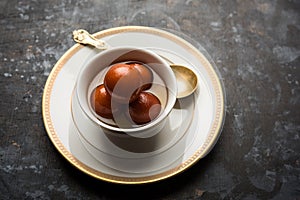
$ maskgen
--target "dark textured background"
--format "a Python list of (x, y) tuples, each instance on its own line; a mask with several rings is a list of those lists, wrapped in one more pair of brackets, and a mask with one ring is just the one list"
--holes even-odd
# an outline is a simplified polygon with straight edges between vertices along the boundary
[[(29, 0), (1, 0), (0, 5), (0, 190), (0, 199), (134, 199), (207, 199), (300, 199), (300, 65), (300, 0), (263, 0), (243, 1), (239, 0), (217, 1), (177, 0), (155, 1), (134, 1), (62, 0), (45, 1)], [(43, 125), (41, 110), (41, 100), (46, 79), (55, 63), (74, 43), (70, 35), (74, 29), (83, 28), (93, 33), (109, 28), (125, 25), (137, 25), (152, 26), (171, 29), (182, 32), (199, 42), (208, 52), (217, 65), (222, 76), (227, 94), (226, 120), (222, 134), (217, 144), (210, 154), (185, 172), (167, 180), (152, 184), (132, 186), (116, 185), (93, 179), (74, 168), (58, 153), (49, 139)]]

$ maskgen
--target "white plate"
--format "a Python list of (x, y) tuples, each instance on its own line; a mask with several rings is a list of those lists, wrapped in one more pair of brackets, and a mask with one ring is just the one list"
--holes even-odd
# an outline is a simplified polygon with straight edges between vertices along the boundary
[(167, 58), (177, 64), (182, 64), (195, 71), (199, 79), (198, 88), (194, 94), (187, 98), (179, 100), (168, 118), (168, 123), (162, 132), (152, 138), (145, 139), (137, 138), (114, 138), (105, 134), (93, 135), (80, 131), (89, 127), (77, 127), (76, 119), (73, 119), (71, 104), (73, 91), (80, 68), (99, 51), (93, 48), (76, 44), (64, 54), (54, 67), (50, 74), (45, 87), (43, 99), (43, 116), (46, 129), (51, 140), (60, 153), (71, 163), (80, 170), (96, 178), (112, 182), (132, 184), (157, 181), (174, 175), (186, 169), (203, 157), (212, 149), (220, 134), (225, 116), (225, 99), (222, 85), (213, 63), (208, 58), (206, 52), (197, 49), (185, 40), (169, 32), (149, 27), (128, 26), (109, 29), (94, 34), (94, 36), (103, 40), (111, 46), (133, 46), (147, 48)]

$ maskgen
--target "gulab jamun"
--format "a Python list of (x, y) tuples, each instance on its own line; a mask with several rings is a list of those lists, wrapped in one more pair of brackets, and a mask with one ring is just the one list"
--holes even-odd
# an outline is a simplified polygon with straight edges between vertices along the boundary
[(132, 120), (137, 124), (144, 124), (149, 122), (153, 120), (159, 115), (162, 108), (161, 107), (161, 103), (159, 99), (153, 94), (148, 92), (142, 91), (139, 95), (136, 101), (132, 102), (129, 106), (129, 113)]
[(151, 70), (146, 66), (142, 64), (136, 63), (132, 63), (129, 65), (133, 65), (140, 73), (142, 78), (142, 90), (146, 90), (151, 88), (153, 80), (153, 74)]
[(111, 105), (111, 97), (107, 91), (106, 90), (103, 84), (101, 84), (94, 89), (91, 96), (91, 103), (92, 107), (97, 114), (102, 117), (110, 119), (113, 119), (113, 113), (117, 111), (118, 109), (117, 107), (112, 109)]
[(104, 86), (108, 93), (112, 96), (112, 100), (118, 102), (118, 103), (127, 104), (132, 102), (136, 100), (140, 92), (141, 92), (142, 80), (140, 73), (133, 65), (131, 65), (123, 63), (119, 63), (112, 65), (107, 72), (104, 78)]

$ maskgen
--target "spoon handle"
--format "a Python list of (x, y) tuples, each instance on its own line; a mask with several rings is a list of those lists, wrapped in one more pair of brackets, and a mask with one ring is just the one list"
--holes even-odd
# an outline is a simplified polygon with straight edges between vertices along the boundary
[(93, 46), (98, 49), (104, 50), (108, 48), (108, 46), (105, 42), (101, 40), (96, 38), (85, 30), (84, 29), (80, 29), (78, 30), (74, 30), (73, 33), (73, 37), (74, 41), (81, 44), (85, 44)]

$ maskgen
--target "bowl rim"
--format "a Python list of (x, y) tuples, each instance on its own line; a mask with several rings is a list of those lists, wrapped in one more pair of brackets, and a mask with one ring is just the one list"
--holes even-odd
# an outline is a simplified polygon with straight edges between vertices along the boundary
[[(173, 108), (176, 102), (177, 98), (177, 83), (176, 78), (171, 68), (167, 62), (157, 54), (150, 50), (138, 47), (126, 46), (120, 47), (111, 47), (106, 50), (104, 50), (97, 54), (86, 63), (82, 68), (79, 73), (77, 77), (76, 84), (76, 97), (81, 110), (83, 111), (84, 115), (88, 117), (92, 122), (99, 126), (108, 130), (116, 132), (131, 133), (139, 132), (148, 130), (157, 126), (166, 119), (169, 114)], [(122, 128), (107, 124), (107, 123), (103, 122), (96, 117), (90, 110), (88, 112), (82, 104), (83, 98), (86, 99), (86, 95), (87, 91), (83, 92), (79, 91), (80, 86), (83, 76), (82, 76), (87, 69), (90, 68), (95, 61), (106, 54), (113, 52), (114, 51), (122, 51), (126, 52), (133, 51), (140, 51), (153, 57), (160, 62), (160, 64), (166, 67), (167, 71), (169, 71), (170, 77), (173, 83), (172, 86), (175, 88), (170, 88), (167, 85), (168, 91), (168, 98), (167, 103), (162, 113), (154, 120), (144, 125), (138, 126), (139, 127)]]

